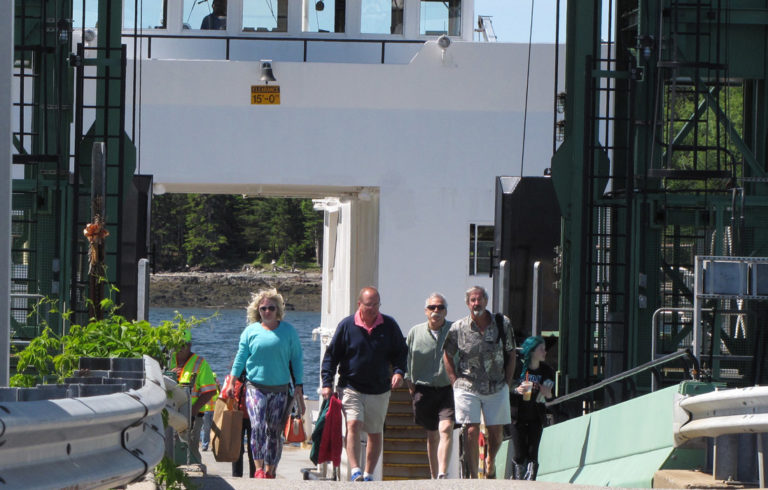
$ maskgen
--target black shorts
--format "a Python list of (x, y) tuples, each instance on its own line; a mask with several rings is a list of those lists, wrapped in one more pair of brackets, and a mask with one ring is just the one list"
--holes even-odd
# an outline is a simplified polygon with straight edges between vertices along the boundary
[(453, 391), (450, 385), (438, 388), (421, 385), (416, 385), (413, 397), (413, 403), (414, 419), (415, 423), (429, 431), (438, 430), (439, 420), (449, 420), (453, 421), (455, 417)]

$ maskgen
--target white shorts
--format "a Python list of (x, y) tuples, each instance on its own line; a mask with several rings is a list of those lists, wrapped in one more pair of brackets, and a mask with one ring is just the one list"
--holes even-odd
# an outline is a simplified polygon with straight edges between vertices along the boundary
[(375, 434), (382, 433), (389, 403), (390, 391), (380, 394), (363, 394), (349, 387), (344, 387), (342, 393), (342, 408), (347, 420), (355, 420), (363, 423), (363, 431), (369, 434)]
[(511, 423), (509, 392), (508, 386), (504, 385), (502, 389), (493, 394), (487, 395), (483, 395), (460, 389), (454, 388), (455, 414), (456, 423), (461, 424), (471, 423), (469, 424), (481, 423), (481, 412), (486, 426), (498, 425), (502, 425)]

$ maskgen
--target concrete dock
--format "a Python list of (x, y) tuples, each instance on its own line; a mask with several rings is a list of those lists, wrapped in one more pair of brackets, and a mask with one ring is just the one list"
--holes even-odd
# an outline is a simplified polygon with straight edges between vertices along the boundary
[[(493, 489), (497, 488), (512, 489), (518, 488), (537, 489), (595, 489), (604, 487), (598, 487), (538, 482), (507, 480), (413, 480), (379, 481), (366, 483), (341, 481), (304, 480), (301, 469), (314, 468), (309, 458), (309, 449), (286, 445), (283, 451), (276, 478), (272, 480), (257, 480), (245, 477), (231, 477), (231, 463), (219, 463), (215, 461), (211, 452), (207, 451), (202, 453), (204, 472), (192, 467), (188, 473), (194, 485), (200, 490), (219, 490), (264, 488), (287, 489), (301, 488), (310, 489), (338, 488), (342, 486), (363, 486), (401, 490), (420, 489)], [(154, 489), (154, 483), (148, 481), (129, 485), (130, 490), (147, 490)], [(248, 464), (247, 459), (244, 466), (247, 473)]]

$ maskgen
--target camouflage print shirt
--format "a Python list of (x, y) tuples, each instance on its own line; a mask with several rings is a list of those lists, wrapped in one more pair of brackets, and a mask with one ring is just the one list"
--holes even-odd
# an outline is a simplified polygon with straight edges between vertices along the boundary
[[(492, 315), (492, 321), (482, 334), (476, 323), (468, 316), (457, 321), (452, 324), (444, 343), (443, 350), (455, 358), (455, 373), (457, 377), (454, 387), (484, 395), (496, 393), (506, 384), (505, 375), (504, 357), (500, 338), (494, 315)], [(509, 319), (505, 316), (503, 322), (506, 335), (505, 351), (511, 351), (515, 349), (514, 335)]]

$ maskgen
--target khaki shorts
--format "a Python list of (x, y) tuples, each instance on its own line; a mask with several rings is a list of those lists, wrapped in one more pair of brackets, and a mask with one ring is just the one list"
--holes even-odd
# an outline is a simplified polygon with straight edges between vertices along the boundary
[[(471, 423), (479, 423), (484, 422), (486, 426), (497, 425), (503, 425), (511, 423), (510, 405), (509, 398), (509, 389), (505, 384), (502, 389), (493, 394), (487, 395), (483, 395), (460, 389), (454, 388), (455, 413), (456, 423), (460, 424)], [(481, 421), (481, 412), (483, 420)]]
[(382, 433), (387, 412), (391, 391), (380, 394), (369, 395), (361, 393), (349, 387), (345, 387), (342, 391), (342, 408), (346, 418), (348, 421), (353, 420), (363, 422), (363, 431), (369, 434), (375, 434)]

